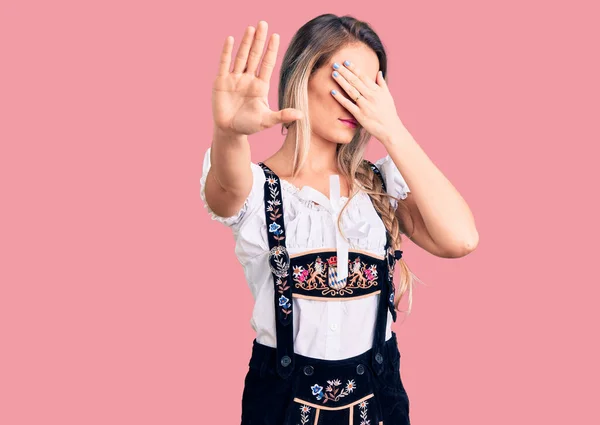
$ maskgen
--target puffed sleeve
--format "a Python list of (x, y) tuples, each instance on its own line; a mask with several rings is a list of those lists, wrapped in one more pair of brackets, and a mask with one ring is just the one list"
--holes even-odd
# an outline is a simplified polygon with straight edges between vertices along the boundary
[[(390, 195), (397, 197), (401, 199), (405, 199), (410, 190), (406, 182), (398, 169), (389, 154), (373, 163), (378, 167), (385, 182), (387, 191)], [(397, 209), (397, 201), (390, 197), (390, 202), (393, 208)]]
[(200, 177), (200, 195), (204, 205), (213, 220), (216, 220), (231, 228), (239, 227), (251, 213), (258, 210), (258, 206), (263, 203), (264, 197), (264, 189), (265, 175), (263, 169), (257, 164), (251, 162), (251, 167), (253, 175), (253, 185), (251, 191), (239, 211), (235, 214), (229, 217), (222, 217), (213, 212), (206, 201), (205, 186), (208, 173), (211, 165), (210, 158), (210, 152), (211, 148), (209, 147), (204, 156), (201, 179)]

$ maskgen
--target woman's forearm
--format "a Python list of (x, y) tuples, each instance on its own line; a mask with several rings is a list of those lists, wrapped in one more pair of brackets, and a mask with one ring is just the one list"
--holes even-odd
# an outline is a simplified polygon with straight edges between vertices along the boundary
[(390, 156), (411, 189), (411, 193), (421, 215), (430, 237), (441, 250), (448, 251), (469, 251), (475, 248), (478, 242), (478, 234), (475, 224), (473, 215), (468, 205), (458, 191), (430, 159), (408, 131), (402, 124), (398, 124), (393, 132), (382, 142)]
[(215, 127), (213, 131), (213, 136), (210, 155), (211, 167), (209, 171), (219, 184), (222, 190), (230, 193), (237, 194), (244, 192), (251, 187), (252, 179), (250, 166), (251, 158), (251, 152), (248, 140), (248, 136), (232, 133), (227, 133)]
[(247, 135), (225, 132), (216, 127), (213, 131), (213, 138), (210, 153), (210, 159), (211, 165), (206, 179), (205, 188), (206, 200), (212, 210), (219, 216), (228, 217), (236, 213), (241, 207), (252, 189), (253, 181), (253, 176), (251, 168), (251, 153)]

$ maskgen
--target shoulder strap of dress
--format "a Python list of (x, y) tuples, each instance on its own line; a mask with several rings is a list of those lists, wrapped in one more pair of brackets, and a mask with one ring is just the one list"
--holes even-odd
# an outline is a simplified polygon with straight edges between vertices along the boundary
[[(385, 248), (386, 252), (386, 257), (388, 268), (387, 275), (387, 279), (389, 283), (389, 291), (388, 308), (392, 316), (393, 321), (395, 322), (397, 318), (397, 313), (394, 306), (395, 286), (393, 282), (393, 277), (396, 261), (402, 257), (402, 250), (393, 250), (391, 246), (391, 234), (386, 230), (387, 239)], [(385, 181), (380, 171), (377, 166), (368, 160), (364, 159), (365, 163), (367, 163), (373, 171), (380, 179), (384, 192), (387, 192)], [(378, 211), (378, 215), (381, 216)]]
[(293, 312), (292, 287), (290, 269), (290, 258), (285, 244), (286, 235), (280, 179), (270, 168), (260, 161), (258, 165), (263, 169), (266, 177), (264, 187), (264, 205), (267, 228), (267, 236), (270, 250), (268, 259), (274, 282), (274, 306), (276, 313), (277, 369), (280, 376), (285, 379), (292, 373), (295, 364), (293, 336)]

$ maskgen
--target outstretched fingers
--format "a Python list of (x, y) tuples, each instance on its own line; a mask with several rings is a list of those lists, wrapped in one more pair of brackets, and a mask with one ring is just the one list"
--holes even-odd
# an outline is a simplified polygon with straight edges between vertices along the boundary
[(234, 39), (232, 36), (228, 36), (225, 41), (221, 54), (218, 75), (221, 76), (228, 74), (230, 69), (231, 61), (231, 53), (233, 49)]
[(250, 50), (248, 59), (247, 64), (246, 72), (255, 75), (258, 64), (262, 56), (265, 43), (268, 26), (267, 21), (259, 21), (257, 27), (251, 49)]
[(237, 53), (234, 65), (233, 73), (241, 73), (245, 70), (247, 63), (248, 54), (254, 38), (255, 28), (252, 26), (248, 26), (245, 32), (241, 43)]
[(279, 35), (275, 33), (270, 37), (266, 52), (262, 60), (261, 66), (260, 68), (258, 77), (265, 82), (269, 83), (276, 61), (279, 44)]

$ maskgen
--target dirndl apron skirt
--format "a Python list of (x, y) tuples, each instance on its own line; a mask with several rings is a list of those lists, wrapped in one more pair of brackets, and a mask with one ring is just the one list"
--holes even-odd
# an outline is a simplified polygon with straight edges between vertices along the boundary
[(276, 372), (276, 349), (259, 343), (254, 340), (248, 371), (245, 378), (242, 400), (242, 425), (409, 425), (409, 399), (402, 382), (400, 374), (400, 353), (398, 349), (396, 333), (392, 331), (392, 337), (384, 343), (384, 366), (382, 374), (376, 375), (371, 366), (372, 349), (357, 356), (341, 360), (330, 360), (316, 359), (295, 354), (296, 367), (293, 373), (284, 381)]

